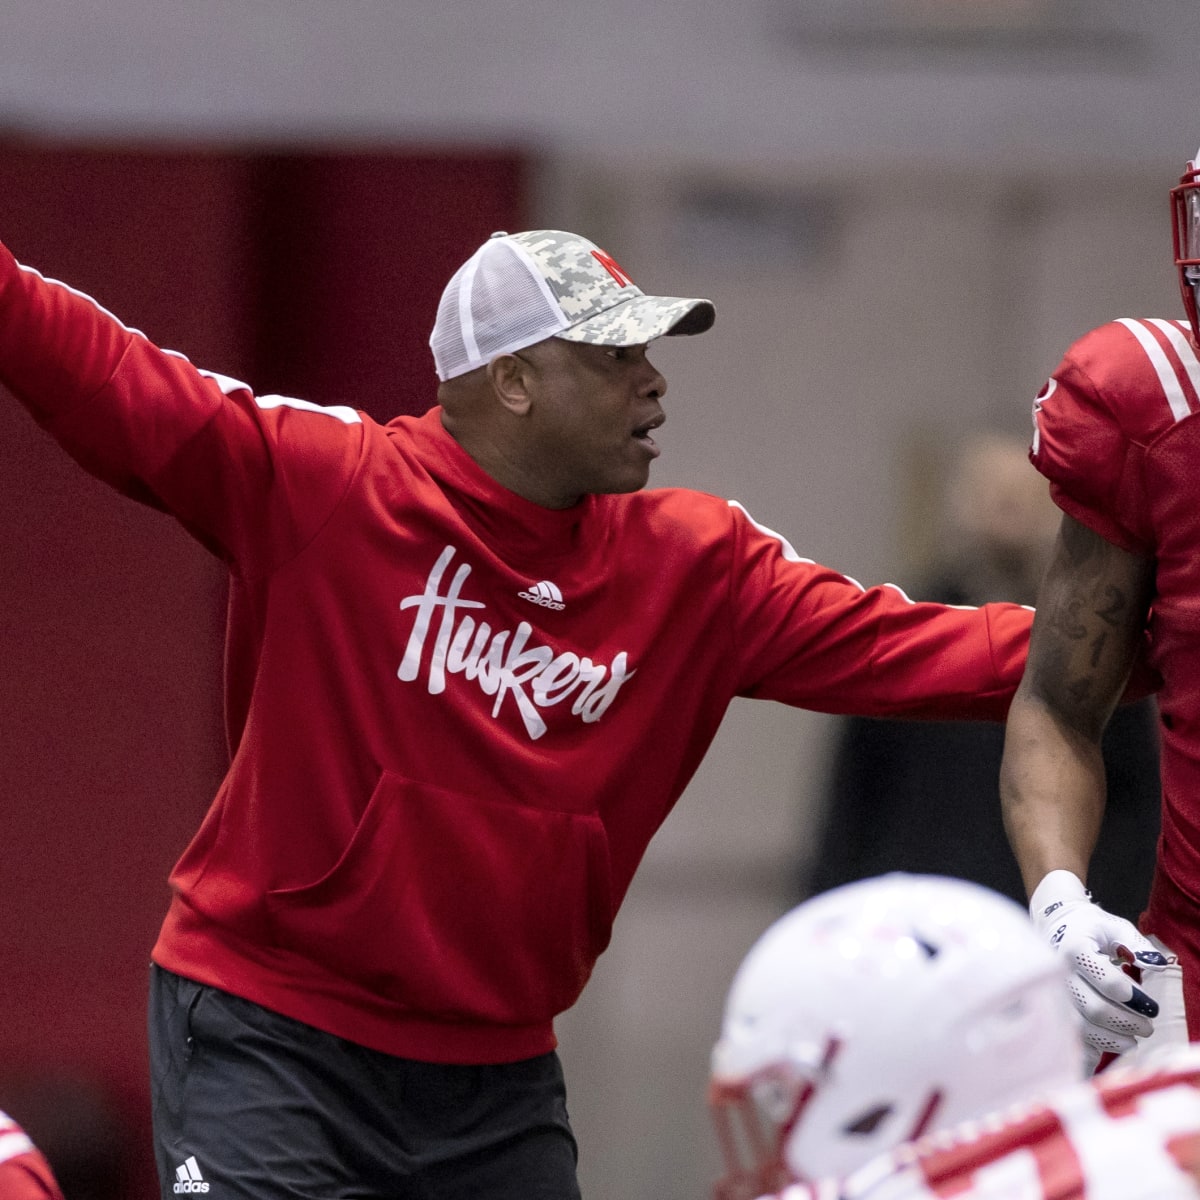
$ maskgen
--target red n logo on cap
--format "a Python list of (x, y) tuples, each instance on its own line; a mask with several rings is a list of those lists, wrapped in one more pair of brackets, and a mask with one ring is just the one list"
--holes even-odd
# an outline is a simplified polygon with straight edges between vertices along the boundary
[(629, 277), (610, 255), (600, 250), (592, 250), (592, 254), (617, 283), (621, 287), (632, 285), (632, 281)]

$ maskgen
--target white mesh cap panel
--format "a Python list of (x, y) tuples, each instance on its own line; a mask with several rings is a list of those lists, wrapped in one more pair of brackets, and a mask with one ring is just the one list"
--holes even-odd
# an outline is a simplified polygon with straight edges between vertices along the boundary
[(483, 245), (454, 275), (440, 302), (437, 319), (430, 341), (439, 377), (444, 380), (478, 368), (500, 355), (534, 344), (566, 328), (568, 323), (542, 275), (523, 251), (505, 238), (494, 238)]
[(454, 274), (441, 299), (430, 342), (439, 376), (443, 381), (474, 370), (496, 358), (556, 335), (574, 341), (617, 346), (643, 344), (666, 334), (700, 333), (712, 325), (715, 310), (709, 300), (646, 296), (609, 255), (584, 238), (563, 231), (537, 230), (516, 234), (496, 233)]
[(485, 252), (479, 258), (472, 289), (471, 306), (475, 338), (481, 361), (486, 362), (499, 355), (530, 345), (564, 329), (569, 323), (541, 274), (525, 252), (512, 241), (498, 240), (488, 244)]
[(436, 370), (440, 379), (444, 380), (462, 371), (468, 357), (458, 316), (460, 285), (461, 277), (471, 264), (470, 262), (459, 269), (452, 278), (442, 294), (434, 327), (430, 339), (430, 344), (434, 357)]

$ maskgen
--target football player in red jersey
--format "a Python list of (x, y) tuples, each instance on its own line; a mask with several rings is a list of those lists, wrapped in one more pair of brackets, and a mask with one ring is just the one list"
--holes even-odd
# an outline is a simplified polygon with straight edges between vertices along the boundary
[[(1196, 297), (1200, 273), (1200, 154), (1172, 191), (1175, 251), (1187, 320), (1120, 318), (1088, 333), (1070, 348), (1033, 404), (1034, 432), (1030, 455), (1063, 513), (1056, 551), (1040, 591), (1027, 669), (1008, 719), (1001, 791), (1009, 835), (1029, 893), (1033, 918), (1076, 967), (1072, 990), (1087, 1022), (1093, 1053), (1126, 1051), (1153, 1027), (1155, 1041), (1200, 1039), (1200, 751), (1200, 516), (1195, 475), (1200, 464), (1200, 330)], [(1162, 830), (1151, 897), (1139, 925), (1155, 944), (1093, 902), (1084, 883), (1105, 800), (1099, 740), (1147, 624), (1150, 636), (1150, 664), (1160, 675)], [(1143, 977), (1136, 983), (1121, 971), (1124, 965)]]
[(63, 1200), (63, 1196), (49, 1164), (17, 1122), (7, 1114), (0, 1110), (0, 1200)]
[(728, 1171), (716, 1189), (717, 1200), (748, 1200), (769, 1194), (787, 1200), (1176, 1200), (1200, 1197), (1200, 1048), (1175, 1048), (1152, 1066), (1116, 1068), (1086, 1080), (1086, 1048), (1066, 988), (1067, 962), (1047, 945), (1017, 903), (966, 880), (895, 873), (843, 886), (809, 900), (773, 924), (752, 948), (733, 979), (713, 1056), (710, 1101)]

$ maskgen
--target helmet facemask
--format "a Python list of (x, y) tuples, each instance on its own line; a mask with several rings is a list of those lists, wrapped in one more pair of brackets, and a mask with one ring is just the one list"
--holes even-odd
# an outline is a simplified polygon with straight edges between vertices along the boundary
[[(911, 1096), (902, 1101), (879, 1093), (848, 1109), (841, 1101), (824, 1093), (832, 1084), (836, 1061), (844, 1045), (834, 1036), (826, 1040), (818, 1066), (800, 1066), (794, 1061), (776, 1061), (735, 1082), (711, 1081), (708, 1101), (727, 1172), (715, 1189), (715, 1200), (750, 1200), (779, 1192), (792, 1182), (816, 1182), (816, 1177), (799, 1171), (796, 1151), (815, 1134), (804, 1129), (804, 1119), (809, 1108), (826, 1109), (818, 1118), (818, 1139), (828, 1142), (831, 1134), (848, 1145), (859, 1144), (862, 1157), (872, 1157), (877, 1150), (918, 1137), (930, 1126), (942, 1103), (941, 1091), (932, 1090), (914, 1106)], [(898, 1120), (903, 1126), (902, 1132), (895, 1127)], [(832, 1119), (835, 1129), (825, 1128)]]
[(1171, 192), (1174, 253), (1184, 307), (1191, 327), (1194, 344), (1200, 347), (1200, 306), (1197, 293), (1200, 288), (1200, 151), (1196, 160), (1188, 163), (1187, 168), (1179, 183)]
[(793, 1061), (782, 1060), (771, 1063), (737, 1081), (711, 1080), (708, 1101), (727, 1172), (715, 1189), (715, 1200), (751, 1200), (780, 1191), (796, 1178), (786, 1160), (786, 1146), (807, 1105), (818, 1089), (821, 1077), (837, 1049), (837, 1042), (830, 1040), (819, 1066), (810, 1070)]

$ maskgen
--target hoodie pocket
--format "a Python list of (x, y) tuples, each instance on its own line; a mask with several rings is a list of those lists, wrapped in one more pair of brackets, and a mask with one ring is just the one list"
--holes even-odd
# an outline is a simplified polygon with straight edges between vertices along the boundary
[(268, 892), (267, 902), (278, 945), (390, 1001), (451, 1020), (525, 1024), (550, 1019), (574, 1003), (610, 936), (613, 913), (607, 837), (598, 817), (463, 795), (384, 773), (343, 856), (324, 877), (310, 884)]

